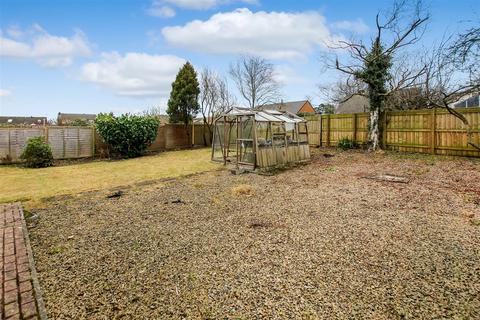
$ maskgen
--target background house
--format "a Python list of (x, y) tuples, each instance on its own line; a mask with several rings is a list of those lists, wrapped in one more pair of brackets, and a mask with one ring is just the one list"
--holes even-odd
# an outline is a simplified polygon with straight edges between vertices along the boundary
[(0, 126), (33, 126), (46, 125), (47, 123), (47, 117), (34, 117), (12, 116), (0, 116)]
[[(405, 88), (397, 91), (388, 96), (385, 102), (385, 108), (387, 111), (396, 110), (413, 110), (426, 108), (428, 104), (428, 101), (426, 96), (420, 87), (414, 87), (410, 88)], [(362, 95), (355, 95), (350, 98), (340, 103), (337, 108), (335, 113), (340, 114), (345, 114), (369, 112), (369, 99)]]
[(480, 107), (480, 94), (477, 94), (470, 97), (462, 99), (462, 100), (454, 104), (454, 107), (457, 108), (469, 108)]
[(368, 112), (369, 108), (369, 99), (363, 96), (359, 95), (355, 95), (353, 96), (347, 100), (340, 103), (337, 107), (335, 113), (338, 114), (348, 114), (357, 113)]
[(261, 107), (260, 107), (256, 109), (263, 110), (275, 110), (283, 112), (287, 111), (293, 114), (303, 114), (308, 113), (315, 114), (315, 110), (312, 105), (308, 100), (300, 100), (302, 101), (283, 102), (272, 104), (265, 105)]
[(57, 118), (57, 125), (61, 126), (76, 125), (91, 125), (95, 122), (96, 114), (84, 114), (64, 113), (60, 113), (59, 111)]

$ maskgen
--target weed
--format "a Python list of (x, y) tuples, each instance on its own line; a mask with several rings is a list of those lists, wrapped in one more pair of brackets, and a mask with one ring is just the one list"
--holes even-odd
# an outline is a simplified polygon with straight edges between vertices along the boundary
[(253, 194), (253, 190), (252, 186), (246, 184), (242, 184), (232, 188), (231, 190), (233, 194), (238, 196), (243, 195), (251, 195)]
[(339, 140), (337, 144), (338, 147), (343, 150), (354, 149), (358, 148), (358, 144), (355, 141), (348, 138), (343, 138)]
[(201, 189), (205, 186), (201, 183), (194, 183), (193, 186), (195, 189)]
[(24, 217), (26, 220), (30, 219), (33, 215), (33, 213), (28, 210), (23, 209), (25, 210), (23, 210)]
[(53, 248), (52, 246), (48, 252), (48, 254), (53, 255), (58, 254), (63, 252), (65, 248), (62, 246), (54, 246)]

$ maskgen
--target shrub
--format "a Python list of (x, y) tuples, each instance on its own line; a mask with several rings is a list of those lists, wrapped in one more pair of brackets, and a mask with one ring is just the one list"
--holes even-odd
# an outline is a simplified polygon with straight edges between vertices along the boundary
[(95, 120), (95, 126), (97, 131), (101, 136), (104, 142), (110, 145), (112, 149), (123, 157), (131, 158), (139, 156), (145, 153), (146, 149), (151, 145), (156, 138), (158, 129), (160, 123), (158, 117), (125, 114), (117, 117), (112, 114), (99, 114)]
[(358, 148), (358, 144), (354, 141), (348, 138), (343, 138), (338, 141), (338, 147), (343, 150), (352, 149)]
[(21, 159), (25, 160), (25, 166), (32, 168), (40, 168), (45, 167), (52, 166), (54, 161), (52, 151), (50, 146), (45, 142), (43, 137), (34, 137), (29, 139), (20, 157)]
[(88, 126), (91, 124), (87, 121), (89, 120), (81, 119), (75, 119), (67, 125), (72, 126)]

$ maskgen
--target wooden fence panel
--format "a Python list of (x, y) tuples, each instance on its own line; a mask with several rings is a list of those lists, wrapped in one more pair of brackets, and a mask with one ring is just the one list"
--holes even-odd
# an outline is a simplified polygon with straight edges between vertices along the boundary
[(369, 115), (365, 113), (360, 113), (358, 114), (357, 115), (357, 121), (356, 132), (357, 140), (356, 138), (357, 143), (362, 144), (366, 143), (368, 140), (368, 127)]
[(309, 144), (312, 145), (320, 145), (320, 133), (321, 135), (319, 116), (308, 116), (310, 117), (306, 117), (307, 121), (307, 127), (309, 138)]
[[(436, 138), (437, 142), (436, 149), (437, 154), (455, 155), (474, 156), (479, 156), (479, 152), (473, 147), (468, 145), (467, 127), (457, 118), (448, 113), (445, 109), (441, 111), (437, 111), (436, 120)], [(480, 144), (480, 109), (475, 109), (462, 109), (461, 111), (469, 121), (471, 126), (474, 144)]]
[(27, 140), (32, 137), (39, 136), (43, 136), (43, 128), (16, 128), (14, 131), (9, 128), (1, 128), (0, 140), (2, 144), (0, 146), (0, 163), (5, 162), (18, 162)]
[(353, 133), (354, 126), (353, 119), (353, 115), (338, 115), (334, 117), (330, 117), (330, 121), (329, 130), (330, 128), (329, 140), (331, 145), (335, 145), (343, 138), (348, 138), (353, 140), (354, 132)]
[(15, 163), (20, 162), (19, 157), (25, 146), (27, 140), (32, 137), (39, 136), (45, 137), (52, 149), (53, 159), (72, 159), (90, 157), (94, 156), (94, 129), (91, 127), (55, 127), (26, 128), (0, 128), (0, 163)]
[(391, 112), (387, 113), (385, 138), (386, 137), (385, 143), (388, 149), (392, 150), (408, 152), (428, 152), (431, 147), (432, 112), (428, 110), (424, 110), (419, 112), (413, 111), (409, 113), (405, 112)]
[[(0, 128), (0, 163), (13, 163), (20, 162), (19, 157), (23, 149), (28, 138), (36, 136), (44, 136), (51, 147), (54, 159), (73, 159), (97, 156), (104, 157), (109, 157), (109, 150), (108, 145), (103, 142), (99, 134), (95, 132), (94, 127), (85, 127), (49, 126), (44, 127), (32, 128), (18, 128), (14, 127)], [(202, 146), (205, 144), (203, 135), (206, 129), (203, 124), (195, 125), (193, 130), (189, 127), (190, 133), (190, 143), (183, 124), (167, 124), (160, 126), (155, 140), (147, 150), (151, 152), (157, 152), (172, 149), (190, 147), (192, 140), (195, 146)], [(207, 145), (211, 143), (207, 136)]]
[(79, 128), (79, 135), (78, 133), (79, 140), (78, 157), (82, 158), (87, 157), (93, 157), (94, 155), (94, 144), (93, 146), (94, 141), (93, 140), (94, 130), (90, 130), (85, 128)]
[(48, 135), (48, 136), (47, 140), (50, 145), (51, 146), (54, 159), (63, 159), (64, 157), (64, 141), (63, 128), (54, 128), (52, 127), (47, 129)]
[(201, 145), (205, 145), (205, 141), (207, 145), (211, 145), (211, 139), (209, 131), (207, 126), (202, 124), (195, 124), (193, 127), (194, 131), (193, 133), (193, 137), (194, 145), (201, 146)]
[(6, 159), (10, 157), (10, 135), (9, 130), (1, 130), (0, 128), (0, 160), (2, 159)]
[(63, 130), (64, 140), (64, 158), (67, 159), (73, 159), (78, 157), (79, 155), (79, 132), (78, 128), (66, 128)]
[[(415, 152), (447, 155), (470, 156), (480, 157), (480, 152), (468, 144), (467, 127), (457, 118), (444, 109), (426, 109), (422, 110), (387, 112), (385, 122), (384, 141), (387, 149), (405, 152)], [(347, 138), (352, 139), (363, 145), (368, 139), (368, 113), (313, 116), (308, 116), (309, 144), (317, 146), (335, 146), (341, 138)], [(470, 108), (466, 109), (455, 109), (465, 115), (469, 122), (474, 143), (480, 144), (480, 108)]]

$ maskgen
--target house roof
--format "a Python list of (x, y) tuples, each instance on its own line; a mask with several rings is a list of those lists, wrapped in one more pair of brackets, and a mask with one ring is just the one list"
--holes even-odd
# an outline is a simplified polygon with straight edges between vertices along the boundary
[(454, 106), (457, 108), (480, 107), (480, 94), (476, 94), (469, 97), (467, 97), (460, 101), (455, 103)]
[(95, 120), (96, 116), (96, 114), (85, 114), (67, 113), (60, 113), (59, 111), (58, 116), (58, 118), (60, 118), (63, 120), (74, 120), (78, 119), (89, 120)]
[(360, 95), (356, 95), (352, 96), (348, 99), (340, 103), (337, 107), (335, 111), (335, 113), (340, 114), (345, 114), (358, 113), (367, 112), (369, 108), (370, 103), (368, 98), (365, 97)]
[(14, 116), (0, 116), (0, 124), (17, 125), (42, 125), (46, 123), (47, 121), (47, 117), (34, 117)]
[(291, 113), (295, 114), (299, 113), (300, 109), (304, 106), (304, 104), (308, 102), (308, 100), (303, 100), (299, 101), (283, 102), (278, 103), (265, 105), (258, 108), (260, 110), (270, 110), (287, 111)]

